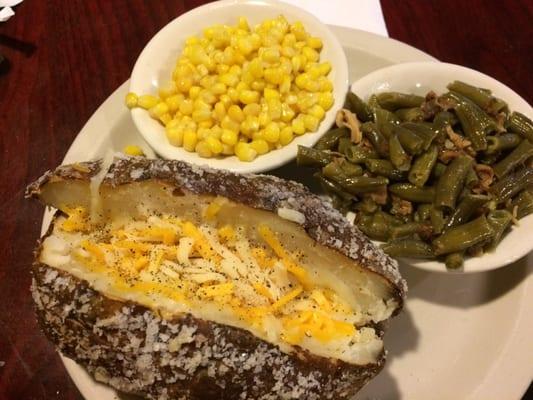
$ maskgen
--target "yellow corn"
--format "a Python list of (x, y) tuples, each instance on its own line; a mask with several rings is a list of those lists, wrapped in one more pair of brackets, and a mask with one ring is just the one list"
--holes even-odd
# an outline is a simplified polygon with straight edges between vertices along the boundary
[(138, 97), (135, 93), (131, 92), (127, 94), (125, 98), (125, 103), (127, 107), (131, 109), (132, 108), (136, 107), (138, 103)]
[(183, 145), (184, 149), (190, 152), (194, 152), (197, 142), (197, 136), (196, 132), (190, 130), (183, 132)]
[(144, 156), (144, 153), (140, 147), (136, 145), (129, 145), (124, 148), (123, 152), (128, 155), (133, 156)]
[(270, 149), (268, 144), (265, 140), (261, 139), (256, 139), (258, 140), (254, 140), (250, 143), (250, 147), (254, 150), (260, 155), (269, 152)]
[(240, 142), (235, 145), (235, 154), (239, 159), (241, 161), (245, 161), (247, 162), (252, 161), (256, 158), (257, 154), (256, 150), (254, 150), (248, 143), (242, 142)]
[(142, 108), (147, 110), (152, 108), (159, 103), (159, 101), (155, 96), (149, 95), (141, 95), (138, 99), (137, 105)]
[(282, 146), (284, 146), (290, 143), (293, 139), (293, 132), (292, 127), (288, 126), (281, 129), (279, 136), (279, 141)]
[(138, 97), (132, 92), (127, 95), (125, 101), (128, 108), (139, 107), (149, 110), (150, 116), (159, 121), (165, 126), (167, 139), (173, 145), (182, 146), (188, 151), (196, 151), (201, 157), (211, 157), (221, 154), (228, 155), (235, 154), (240, 160), (251, 161), (258, 155), (288, 144), (297, 135), (316, 130), (327, 112), (333, 105), (333, 85), (327, 77), (331, 70), (330, 62), (320, 62), (320, 53), (323, 47), (322, 40), (307, 33), (302, 23), (298, 21), (291, 24), (281, 15), (277, 18), (266, 20), (252, 29), (244, 17), (240, 17), (235, 25), (215, 25), (205, 28), (201, 37), (191, 37), (186, 39), (184, 48), (172, 72), (172, 81), (158, 89), (158, 96), (146, 95)]

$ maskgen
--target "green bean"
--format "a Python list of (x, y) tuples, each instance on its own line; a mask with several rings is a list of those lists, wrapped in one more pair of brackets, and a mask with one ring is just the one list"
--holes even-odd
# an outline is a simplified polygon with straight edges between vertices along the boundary
[(437, 113), (433, 121), (433, 129), (436, 133), (435, 141), (442, 144), (447, 138), (446, 128), (449, 126), (452, 127), (458, 122), (454, 114), (448, 111), (441, 111)]
[(424, 145), (424, 141), (418, 134), (413, 131), (408, 129), (403, 126), (397, 126), (393, 128), (393, 132), (398, 138), (403, 148), (409, 153), (413, 155), (420, 154), (423, 150)]
[(423, 111), (420, 107), (416, 107), (414, 108), (402, 108), (395, 111), (396, 116), (402, 121), (407, 122), (416, 122), (423, 121), (425, 116)]
[(455, 81), (446, 86), (450, 90), (456, 92), (464, 96), (473, 102), (478, 106), (490, 114), (495, 114), (507, 108), (507, 104), (502, 100), (492, 96), (490, 90), (482, 89), (460, 81)]
[(515, 111), (510, 116), (506, 123), (506, 127), (510, 132), (514, 132), (519, 134), (531, 142), (533, 142), (533, 121), (527, 117), (523, 114)]
[(367, 103), (366, 103), (360, 98), (356, 94), (349, 92), (347, 96), (347, 102), (350, 110), (356, 114), (359, 121), (365, 122), (373, 120), (373, 114), (372, 110)]
[(481, 243), (492, 238), (495, 233), (484, 215), (483, 215), (468, 223), (450, 228), (432, 242), (433, 248), (436, 255), (440, 255), (452, 253), (465, 250), (479, 243)]
[(389, 228), (387, 224), (383, 218), (379, 214), (375, 214), (371, 219), (363, 218), (358, 222), (357, 226), (361, 231), (372, 239), (382, 241), (387, 241), (389, 237)]
[(329, 179), (335, 179), (335, 177), (347, 177), (358, 176), (362, 175), (363, 171), (362, 167), (358, 165), (350, 163), (344, 160), (335, 160), (323, 167), (322, 172), (325, 177)]
[(435, 164), (437, 160), (438, 154), (438, 150), (437, 146), (433, 145), (427, 151), (416, 158), (409, 172), (408, 177), (409, 182), (413, 184), (418, 187), (422, 187), (427, 182)]
[(454, 252), (456, 253), (451, 253), (445, 256), (444, 262), (447, 269), (456, 270), (462, 268), (464, 263), (464, 253), (462, 252)]
[(495, 248), (501, 240), (505, 232), (510, 226), (512, 222), (513, 218), (512, 214), (509, 211), (501, 209), (503, 210), (498, 210), (490, 211), (487, 216), (487, 220), (491, 227), (494, 233), (490, 246), (491, 248)]
[(381, 107), (389, 111), (396, 111), (397, 109), (404, 108), (420, 107), (424, 101), (424, 97), (411, 94), (407, 94), (395, 92), (384, 92), (377, 94), (377, 99)]
[(392, 136), (392, 131), (396, 125), (400, 123), (399, 118), (393, 113), (384, 109), (380, 108), (374, 108), (374, 121), (380, 133), (388, 139)]
[(377, 130), (376, 124), (371, 122), (367, 122), (361, 125), (361, 131), (364, 136), (372, 143), (373, 147), (376, 151), (381, 157), (388, 157), (389, 151), (389, 147), (387, 139)]
[(319, 182), (322, 188), (326, 193), (330, 194), (334, 194), (343, 199), (344, 200), (352, 200), (355, 196), (352, 194), (347, 192), (337, 183), (324, 177), (321, 173), (315, 173), (314, 176)]
[(511, 211), (516, 207), (516, 218), (520, 219), (532, 213), (533, 213), (533, 193), (527, 190), (523, 190), (512, 200), (511, 205)]
[(433, 229), (434, 234), (440, 234), (444, 228), (445, 220), (442, 210), (438, 209), (433, 206), (430, 212), (430, 218)]
[(437, 135), (438, 132), (433, 128), (432, 124), (421, 122), (407, 122), (400, 125), (414, 132), (424, 141), (423, 145), (423, 149), (426, 150), (428, 149)]
[(366, 159), (373, 158), (377, 158), (378, 154), (372, 149), (367, 148), (360, 145), (354, 145), (350, 139), (344, 138), (340, 138), (338, 148), (339, 153), (343, 154), (351, 163), (359, 164), (364, 163)]
[(467, 194), (460, 202), (454, 211), (447, 220), (445, 226), (445, 230), (450, 228), (464, 223), (468, 221), (472, 215), (488, 202), (490, 199), (488, 196), (471, 194)]
[(419, 204), (415, 213), (414, 217), (416, 222), (422, 222), (430, 220), (430, 216), (431, 210), (434, 207), (430, 204)]
[(332, 150), (337, 147), (340, 137), (349, 137), (350, 133), (349, 129), (345, 127), (340, 128), (336, 128), (331, 130), (327, 132), (318, 140), (314, 146), (315, 149), (320, 150)]
[(381, 245), (381, 248), (388, 254), (393, 257), (425, 258), (433, 258), (434, 254), (431, 246), (424, 242), (420, 240), (411, 238), (405, 238), (401, 239), (393, 240), (385, 244)]
[(296, 160), (298, 166), (313, 167), (323, 167), (330, 163), (335, 157), (330, 153), (299, 145), (298, 147)]
[(366, 168), (373, 174), (386, 177), (392, 180), (398, 181), (403, 179), (405, 175), (403, 172), (398, 170), (394, 166), (389, 160), (379, 159), (369, 159), (365, 161)]
[(435, 197), (435, 205), (440, 208), (454, 209), (457, 198), (463, 189), (468, 172), (472, 166), (473, 160), (467, 156), (459, 156), (452, 161), (447, 167), (442, 176), (440, 177), (436, 186)]
[(503, 159), (493, 166), (494, 173), (499, 179), (506, 175), (512, 170), (516, 168), (518, 165), (522, 164), (529, 158), (533, 155), (533, 144), (527, 140), (523, 140), (518, 147), (517, 147), (508, 155)]
[(454, 92), (450, 92), (445, 95), (457, 103), (454, 109), (458, 117), (465, 134), (472, 144), (472, 148), (477, 151), (486, 149), (487, 145), (486, 135), (491, 132), (497, 130), (496, 123), (480, 108), (474, 103), (460, 94)]
[(447, 165), (443, 163), (439, 162), (437, 162), (433, 170), (432, 175), (433, 177), (438, 179), (439, 178), (443, 175), (447, 167)]
[(465, 188), (470, 194), (470, 189), (471, 189), (476, 186), (479, 182), (479, 178), (473, 167), (471, 167), (468, 171), (467, 175), (465, 179)]
[(385, 186), (389, 183), (388, 179), (384, 177), (377, 177), (358, 176), (354, 177), (336, 177), (335, 180), (337, 183), (347, 191), (354, 194), (358, 194), (376, 191), (377, 190)]
[(503, 151), (515, 148), (521, 143), (522, 139), (520, 135), (511, 133), (506, 133), (508, 134), (496, 135), (487, 137), (487, 148), (485, 152), (488, 154), (494, 154)]
[(431, 226), (427, 224), (418, 222), (410, 222), (391, 228), (390, 235), (392, 239), (396, 239), (401, 237), (405, 237), (426, 232), (431, 231)]
[(533, 168), (524, 168), (506, 176), (502, 179), (491, 185), (489, 191), (495, 195), (497, 201), (501, 203), (511, 198), (516, 194), (525, 189), (528, 189), (533, 183)]
[(389, 140), (389, 147), (390, 159), (392, 163), (398, 170), (403, 171), (409, 171), (411, 163), (411, 158), (404, 149), (401, 144), (397, 136), (398, 135), (393, 135)]
[(384, 221), (389, 227), (396, 227), (401, 225), (405, 222), (399, 218), (379, 209), (378, 211), (374, 214), (379, 215), (379, 219)]
[(389, 191), (393, 194), (405, 200), (411, 201), (417, 203), (432, 203), (434, 198), (435, 193), (435, 189), (432, 187), (424, 187), (420, 188), (408, 183), (397, 183), (389, 186)]

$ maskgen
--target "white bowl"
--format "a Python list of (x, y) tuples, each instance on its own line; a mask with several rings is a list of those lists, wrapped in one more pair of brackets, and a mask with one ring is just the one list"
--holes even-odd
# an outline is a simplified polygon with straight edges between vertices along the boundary
[(332, 65), (332, 71), (329, 76), (333, 83), (333, 94), (335, 102), (332, 108), (328, 111), (317, 132), (305, 134), (296, 138), (288, 145), (260, 156), (251, 162), (241, 162), (234, 156), (217, 159), (213, 158), (208, 159), (199, 157), (196, 153), (188, 152), (182, 148), (170, 145), (166, 137), (164, 128), (143, 109), (132, 109), (132, 116), (134, 123), (148, 144), (163, 158), (183, 160), (192, 163), (240, 172), (261, 172), (281, 166), (295, 157), (298, 145), (312, 146), (334, 123), (336, 110), (342, 107), (348, 88), (348, 65), (342, 46), (328, 28), (312, 15), (301, 9), (281, 2), (261, 0), (222, 0), (202, 6), (185, 13), (168, 24), (153, 37), (140, 54), (132, 72), (130, 84), (130, 91), (140, 94), (157, 93), (158, 86), (169, 81), (177, 58), (181, 52), (185, 39), (193, 35), (200, 35), (203, 29), (214, 24), (236, 24), (238, 16), (245, 16), (251, 25), (255, 25), (263, 21), (283, 14), (289, 22), (300, 20), (311, 35), (320, 37), (323, 42), (323, 49), (321, 53), (321, 60), (328, 60)]
[[(533, 113), (532, 107), (521, 97), (508, 87), (493, 78), (474, 70), (460, 66), (446, 63), (424, 62), (416, 62), (395, 65), (378, 70), (369, 74), (353, 83), (350, 90), (365, 100), (372, 94), (387, 91), (394, 91), (424, 95), (431, 90), (439, 94), (447, 91), (446, 85), (455, 80), (460, 80), (479, 87), (490, 89), (494, 95), (502, 99), (508, 103), (510, 110), (520, 112), (531, 117)], [(519, 225), (513, 227), (493, 252), (487, 253), (480, 257), (471, 257), (466, 259), (462, 272), (480, 272), (498, 268), (513, 262), (524, 256), (533, 250), (533, 214), (519, 220)], [(446, 272), (446, 268), (442, 262), (432, 261), (423, 261), (411, 259), (402, 259), (412, 265), (424, 269), (433, 271)]]

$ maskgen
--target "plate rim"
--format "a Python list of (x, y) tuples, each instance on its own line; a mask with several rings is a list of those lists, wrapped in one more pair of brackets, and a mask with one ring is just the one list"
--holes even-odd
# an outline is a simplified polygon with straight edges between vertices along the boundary
[[(333, 33), (338, 36), (343, 46), (372, 54), (392, 63), (397, 63), (413, 61), (438, 61), (437, 59), (422, 51), (397, 40), (361, 30), (329, 25)], [(495, 360), (480, 386), (471, 393), (472, 398), (480, 399), (498, 389), (498, 384), (486, 384), (486, 382), (494, 382), (493, 377), (506, 366), (509, 368), (513, 367), (514, 357), (522, 355), (525, 359), (525, 352), (515, 343), (521, 340), (527, 344), (526, 332), (533, 327), (533, 318), (528, 316), (522, 305), (527, 302), (533, 303), (533, 274), (530, 272), (527, 278), (511, 290), (514, 291), (522, 290), (519, 304), (521, 308), (520, 316), (515, 323), (526, 329), (514, 329), (513, 334), (500, 354), (499, 358)], [(89, 141), (91, 127), (110, 105), (119, 93), (127, 90), (129, 83), (129, 78), (110, 94), (91, 116), (82, 128), (72, 143), (64, 158), (62, 163), (69, 162), (74, 158), (78, 148), (95, 141)], [(58, 352), (67, 372), (81, 394), (85, 399), (90, 400), (97, 398), (94, 390), (101, 387), (113, 392), (113, 399), (118, 399), (114, 389), (92, 380), (84, 369), (72, 360)], [(533, 375), (533, 371), (529, 372), (529, 382), (526, 378), (528, 373), (524, 367), (520, 380), (516, 379), (518, 373), (506, 377), (510, 379), (515, 378), (511, 385), (507, 382), (505, 396), (511, 395), (517, 400), (524, 394)], [(49, 221), (46, 211), (43, 217), (43, 226), (47, 226)], [(375, 49), (377, 45), (383, 50), (383, 54), (376, 54)], [(531, 264), (527, 267), (531, 271)], [(88, 378), (91, 384), (87, 385)]]

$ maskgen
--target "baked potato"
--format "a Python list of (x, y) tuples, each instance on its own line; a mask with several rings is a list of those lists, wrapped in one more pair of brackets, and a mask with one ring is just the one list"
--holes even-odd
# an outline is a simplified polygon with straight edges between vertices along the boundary
[(401, 310), (407, 289), (395, 263), (327, 203), (297, 183), (265, 175), (244, 175), (194, 166), (178, 161), (154, 160), (134, 157), (116, 159), (108, 168), (98, 161), (61, 166), (47, 173), (27, 188), (27, 194), (58, 210), (46, 235), (39, 242), (33, 267), (32, 292), (40, 325), (48, 337), (63, 354), (85, 367), (94, 378), (121, 391), (153, 399), (349, 399), (384, 367), (385, 355), (382, 338), (385, 322)]

